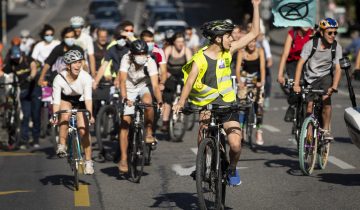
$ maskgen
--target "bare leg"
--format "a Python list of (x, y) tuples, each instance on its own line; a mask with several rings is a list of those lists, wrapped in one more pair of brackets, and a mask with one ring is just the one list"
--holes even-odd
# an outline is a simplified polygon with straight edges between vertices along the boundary
[(228, 142), (230, 146), (229, 156), (230, 158), (230, 168), (235, 169), (238, 162), (240, 158), (241, 150), (241, 131), (239, 122), (235, 121), (230, 121), (225, 123), (224, 124), (224, 128), (227, 134), (228, 140)]

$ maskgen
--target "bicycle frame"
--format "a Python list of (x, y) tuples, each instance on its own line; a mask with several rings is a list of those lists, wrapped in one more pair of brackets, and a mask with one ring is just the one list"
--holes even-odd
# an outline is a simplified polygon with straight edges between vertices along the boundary
[(83, 159), (80, 148), (80, 141), (78, 136), (77, 125), (76, 112), (72, 112), (71, 115), (69, 122), (68, 135), (68, 147), (70, 148), (69, 151), (69, 158), (70, 160), (73, 158), (74, 154), (72, 154), (72, 141), (74, 141), (74, 139), (72, 139), (72, 135), (71, 134), (75, 133), (76, 139), (77, 151), (77, 157), (79, 157), (79, 159), (75, 159), (75, 161), (80, 161), (80, 163)]

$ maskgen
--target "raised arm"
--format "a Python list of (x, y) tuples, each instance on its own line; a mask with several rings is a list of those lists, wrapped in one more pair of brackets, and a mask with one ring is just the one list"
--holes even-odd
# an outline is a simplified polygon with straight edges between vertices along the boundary
[(288, 34), (284, 45), (283, 52), (281, 56), (278, 72), (278, 82), (283, 85), (284, 85), (285, 82), (284, 77), (284, 72), (286, 61), (289, 55), (290, 50), (293, 38)]
[(259, 35), (260, 31), (260, 25), (259, 6), (262, 0), (252, 0), (253, 8), (253, 14), (252, 27), (249, 33), (248, 33), (244, 36), (238, 40), (231, 43), (230, 53), (232, 54), (237, 51), (237, 50), (245, 47), (250, 42), (253, 40)]

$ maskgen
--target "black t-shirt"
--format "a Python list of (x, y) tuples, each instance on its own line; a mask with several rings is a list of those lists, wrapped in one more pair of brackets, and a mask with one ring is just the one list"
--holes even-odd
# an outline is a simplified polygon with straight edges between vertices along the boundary
[(33, 59), (29, 56), (30, 57), (23, 56), (20, 62), (20, 63), (17, 64), (13, 62), (9, 59), (5, 65), (4, 70), (4, 72), (8, 74), (11, 73), (15, 73), (18, 79), (18, 81), (20, 84), (20, 89), (32, 89), (33, 85), (34, 87), (33, 81), (37, 80), (36, 79), (36, 78), (31, 82), (27, 81), (27, 79), (30, 75), (31, 71), (30, 67), (30, 63), (31, 63)]
[(121, 60), (124, 55), (129, 52), (129, 48), (125, 46), (126, 47), (119, 47), (118, 45), (114, 45), (108, 49), (106, 54), (105, 55), (104, 59), (105, 61), (109, 61), (112, 60), (112, 67), (111, 71), (114, 72), (118, 72), (120, 68), (120, 66)]
[[(63, 57), (64, 55), (67, 51), (64, 50), (65, 44), (66, 43), (61, 42), (61, 44), (57, 45), (52, 51), (48, 57), (45, 61), (45, 63), (51, 66), (56, 62), (58, 58)], [(82, 48), (76, 45), (72, 45), (74, 46), (69, 47), (68, 46), (69, 50), (77, 50), (81, 52), (84, 56), (84, 52)]]
[(97, 42), (95, 42), (93, 43), (94, 47), (94, 53), (96, 65), (96, 71), (98, 71), (99, 67), (100, 69), (102, 59), (103, 59), (107, 51), (106, 47), (107, 45), (107, 44), (102, 48), (99, 46)]

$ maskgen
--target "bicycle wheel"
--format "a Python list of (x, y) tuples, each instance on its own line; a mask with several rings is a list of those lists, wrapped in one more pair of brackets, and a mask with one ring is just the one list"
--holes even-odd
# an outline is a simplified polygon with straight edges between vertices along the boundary
[(128, 151), (129, 151), (128, 159), (129, 163), (129, 169), (131, 180), (135, 183), (139, 183), (142, 175), (145, 161), (145, 157), (144, 150), (145, 145), (143, 131), (140, 127), (138, 130), (137, 128), (134, 134), (133, 133), (132, 139), (129, 143)]
[(319, 141), (318, 149), (317, 154), (317, 158), (318, 164), (320, 169), (325, 169), (326, 166), (328, 161), (328, 158), (330, 150), (330, 142), (327, 142), (322, 139), (323, 140)]
[(118, 124), (116, 107), (112, 105), (106, 105), (102, 107), (101, 107), (97, 115), (96, 119), (97, 119), (95, 127), (96, 138), (97, 140), (97, 145), (99, 153), (99, 157), (101, 158), (105, 158), (106, 160), (110, 160), (116, 150), (116, 144), (112, 141), (111, 136), (115, 133), (117, 133), (119, 125)]
[(151, 162), (151, 153), (152, 149), (151, 148), (151, 144), (145, 144), (144, 151), (145, 161), (144, 165), (149, 166)]
[(301, 129), (299, 145), (299, 159), (300, 167), (302, 171), (305, 175), (310, 175), (313, 171), (316, 160), (317, 142), (318, 141), (317, 136), (317, 124), (313, 118), (309, 117), (305, 119)]
[(306, 116), (306, 104), (301, 104), (297, 106), (296, 111), (296, 118), (294, 122), (295, 129), (294, 136), (295, 134), (295, 139), (297, 143), (297, 147), (299, 147), (299, 140), (301, 131), (301, 127)]
[(52, 144), (54, 151), (55, 152), (56, 152), (58, 143), (59, 143), (59, 133), (58, 126), (52, 126), (51, 129), (51, 135), (49, 139), (51, 144)]
[(40, 132), (40, 136), (41, 138), (45, 138), (47, 134), (49, 122), (49, 108), (46, 106), (42, 106), (41, 109), (41, 119)]
[(196, 119), (196, 115), (193, 113), (191, 114), (186, 116), (188, 119), (188, 125), (186, 130), (189, 131), (191, 131), (194, 127)]
[(253, 105), (249, 108), (246, 121), (246, 138), (248, 142), (250, 149), (255, 149), (255, 144), (254, 146), (252, 139), (253, 141), (252, 135), (253, 137), (253, 129), (256, 124), (256, 122), (255, 124), (256, 118), (254, 109), (254, 105)]
[[(198, 197), (198, 201), (200, 209), (219, 209), (222, 204), (222, 179), (220, 174), (216, 169), (217, 162), (216, 160), (217, 152), (218, 152), (214, 143), (214, 140), (210, 138), (206, 138), (201, 141), (198, 151), (196, 162), (196, 184)], [(219, 167), (221, 170), (221, 163)]]
[(18, 116), (19, 111), (18, 109), (14, 110), (15, 109), (11, 109), (6, 113), (7, 117), (8, 135), (8, 145), (10, 150), (18, 148), (18, 147), (20, 143), (20, 121), (19, 114)]
[(176, 115), (173, 114), (173, 112), (171, 112), (170, 116), (169, 128), (169, 132), (170, 138), (172, 142), (178, 142), (182, 141), (182, 139), (185, 133), (187, 127), (188, 121), (188, 119), (184, 113), (179, 113)]
[(71, 162), (71, 166), (73, 171), (74, 179), (74, 187), (77, 192), (79, 189), (79, 172), (81, 155), (81, 151), (78, 142), (78, 137), (76, 133), (74, 132), (69, 135), (71, 135), (72, 153)]

